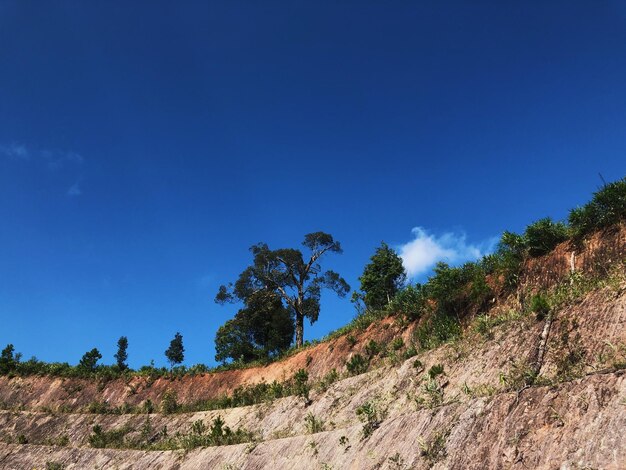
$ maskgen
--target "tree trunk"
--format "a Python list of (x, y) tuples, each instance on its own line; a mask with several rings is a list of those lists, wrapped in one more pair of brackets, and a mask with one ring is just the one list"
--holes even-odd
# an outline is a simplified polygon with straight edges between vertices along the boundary
[(299, 348), (303, 346), (303, 328), (304, 318), (302, 314), (296, 313), (296, 347)]

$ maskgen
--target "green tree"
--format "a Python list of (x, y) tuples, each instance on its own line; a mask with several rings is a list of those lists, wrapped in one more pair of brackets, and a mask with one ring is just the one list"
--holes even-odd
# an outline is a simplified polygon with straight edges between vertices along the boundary
[(184, 354), (183, 339), (181, 333), (177, 332), (171, 342), (169, 348), (165, 351), (165, 355), (170, 364), (170, 366), (172, 369), (174, 365), (182, 363), (184, 359)]
[(340, 243), (334, 240), (332, 236), (321, 231), (305, 235), (303, 245), (309, 251), (307, 260), (299, 249), (284, 249), (270, 250), (266, 244), (262, 243), (252, 246), (250, 250), (253, 255), (253, 263), (241, 273), (234, 285), (221, 286), (215, 300), (219, 303), (239, 300), (244, 302), (258, 290), (269, 290), (276, 293), (293, 313), (295, 318), (296, 347), (300, 347), (303, 343), (304, 319), (307, 318), (311, 324), (318, 320), (320, 307), (321, 288), (327, 288), (336, 292), (342, 298), (349, 292), (350, 288), (346, 281), (332, 270), (322, 271), (319, 261), (327, 252), (342, 253)]
[(245, 308), (239, 310), (235, 317), (219, 328), (216, 334), (216, 360), (224, 362), (229, 358), (246, 362), (257, 359), (272, 357), (289, 348), (294, 334), (294, 324), (293, 315), (284, 307), (280, 298), (275, 292), (267, 290), (259, 290), (246, 299)]
[(14, 348), (13, 344), (8, 344), (2, 351), (0, 355), (0, 374), (7, 374), (16, 368), (17, 362), (14, 352)]
[(93, 349), (85, 353), (82, 357), (79, 363), (79, 367), (87, 371), (91, 372), (95, 370), (97, 366), (97, 362), (103, 357), (97, 348), (93, 348)]
[(363, 299), (366, 306), (371, 309), (381, 309), (385, 307), (403, 287), (406, 280), (406, 272), (403, 266), (401, 259), (395, 251), (384, 242), (376, 250), (373, 256), (370, 258), (371, 262), (365, 266), (362, 276), (359, 279), (361, 286), (361, 290), (364, 294)]
[(548, 216), (535, 222), (527, 226), (524, 236), (524, 240), (530, 256), (535, 257), (546, 254), (553, 250), (558, 244), (568, 239), (569, 235), (567, 226), (561, 222), (553, 222)]
[(129, 367), (126, 363), (128, 357), (127, 350), (128, 344), (128, 340), (126, 336), (121, 336), (117, 343), (118, 348), (117, 352), (114, 356), (116, 360), (118, 368), (121, 370), (125, 370)]

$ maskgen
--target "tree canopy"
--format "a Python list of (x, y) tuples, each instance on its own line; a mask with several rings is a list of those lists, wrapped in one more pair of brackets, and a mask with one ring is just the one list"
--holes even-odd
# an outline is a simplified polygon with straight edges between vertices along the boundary
[(128, 344), (128, 340), (126, 336), (123, 336), (119, 338), (117, 345), (119, 346), (117, 352), (114, 356), (116, 360), (117, 365), (120, 370), (124, 370), (128, 368), (126, 361), (128, 358), (127, 350)]
[(406, 273), (401, 259), (395, 251), (384, 242), (376, 250), (373, 256), (370, 258), (371, 262), (365, 266), (363, 273), (359, 280), (361, 284), (361, 289), (366, 307), (373, 309), (381, 309), (385, 307), (403, 287), (406, 280)]
[(279, 296), (272, 291), (266, 290), (259, 290), (246, 299), (245, 308), (239, 310), (234, 318), (228, 321), (218, 329), (215, 340), (216, 350), (215, 360), (224, 362), (229, 358), (233, 360), (247, 362), (257, 359), (271, 358), (290, 347), (294, 333), (294, 321), (292, 313), (284, 307)]
[(327, 252), (342, 253), (340, 243), (329, 234), (322, 232), (316, 232), (305, 235), (302, 245), (307, 249), (307, 257), (298, 249), (288, 248), (272, 250), (263, 242), (250, 247), (253, 257), (253, 263), (242, 272), (235, 283), (228, 286), (221, 285), (215, 300), (220, 303), (238, 300), (244, 303), (257, 292), (262, 290), (274, 292), (294, 315), (295, 323), (296, 347), (303, 345), (304, 318), (308, 319), (311, 324), (318, 320), (320, 309), (321, 290), (326, 287), (343, 297), (349, 292), (350, 288), (346, 281), (338, 274), (331, 270), (322, 271), (319, 261)]
[(90, 371), (94, 371), (96, 368), (97, 362), (103, 357), (97, 348), (93, 348), (93, 349), (85, 353), (81, 359), (79, 363), (79, 367), (85, 370)]
[(184, 354), (183, 339), (181, 333), (177, 332), (172, 340), (171, 340), (169, 348), (165, 352), (166, 359), (170, 362), (170, 366), (173, 367), (174, 365), (182, 363), (184, 359)]

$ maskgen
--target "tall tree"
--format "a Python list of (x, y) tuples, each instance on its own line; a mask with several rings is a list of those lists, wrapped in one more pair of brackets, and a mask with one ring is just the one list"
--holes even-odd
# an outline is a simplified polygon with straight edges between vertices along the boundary
[(87, 371), (94, 371), (96, 368), (98, 360), (99, 360), (103, 357), (97, 348), (93, 348), (93, 349), (85, 353), (81, 359), (78, 366)]
[(327, 252), (342, 253), (340, 243), (334, 240), (332, 235), (322, 232), (315, 232), (305, 235), (302, 245), (308, 250), (307, 259), (300, 250), (291, 248), (272, 250), (263, 242), (249, 248), (253, 255), (253, 263), (241, 273), (234, 285), (221, 286), (215, 300), (220, 303), (237, 300), (244, 302), (257, 291), (264, 290), (274, 291), (294, 314), (295, 322), (296, 346), (300, 347), (303, 343), (304, 319), (308, 318), (311, 324), (318, 320), (320, 308), (321, 289), (327, 288), (336, 292), (342, 298), (349, 292), (350, 288), (346, 281), (332, 270), (322, 271), (319, 261)]
[(230, 358), (247, 362), (252, 360), (271, 357), (289, 348), (294, 334), (294, 322), (292, 313), (283, 306), (280, 298), (275, 292), (261, 289), (246, 299), (245, 308), (239, 310), (234, 318), (228, 321), (217, 330), (215, 342), (216, 352), (216, 361), (225, 361)]
[(169, 348), (165, 352), (166, 357), (170, 363), (170, 367), (173, 368), (174, 365), (182, 363), (184, 359), (184, 354), (183, 339), (181, 333), (177, 332), (171, 342)]
[(8, 344), (2, 351), (0, 355), (0, 374), (7, 374), (16, 368), (17, 362), (14, 352), (14, 348), (13, 344)]
[(128, 358), (127, 350), (128, 344), (128, 340), (126, 336), (121, 336), (117, 343), (118, 348), (117, 352), (114, 356), (116, 360), (118, 366), (120, 370), (124, 370), (128, 368), (126, 362)]
[(363, 299), (367, 307), (373, 309), (382, 309), (387, 305), (399, 290), (403, 287), (406, 280), (406, 272), (403, 266), (402, 261), (398, 254), (391, 248), (386, 243), (382, 242), (381, 246), (377, 248), (374, 254), (370, 259), (370, 263), (365, 266), (363, 274), (359, 279), (361, 284), (361, 290), (363, 293)]

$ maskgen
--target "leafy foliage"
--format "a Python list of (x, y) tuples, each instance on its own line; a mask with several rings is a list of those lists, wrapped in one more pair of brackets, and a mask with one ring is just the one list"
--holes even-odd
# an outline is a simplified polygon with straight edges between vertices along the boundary
[(527, 226), (524, 236), (524, 242), (530, 256), (533, 257), (541, 256), (550, 252), (560, 243), (569, 238), (569, 232), (567, 226), (561, 222), (553, 222), (548, 216), (535, 222)]
[(569, 215), (569, 223), (574, 236), (579, 239), (587, 235), (596, 230), (601, 229), (620, 222), (626, 220), (626, 177), (620, 180), (610, 183), (604, 185), (599, 191), (595, 192), (591, 201), (583, 206), (572, 210)]
[(116, 360), (117, 365), (120, 370), (125, 370), (129, 367), (126, 363), (128, 356), (127, 352), (128, 344), (128, 340), (126, 336), (123, 336), (119, 338), (117, 345), (118, 349), (114, 356)]
[(308, 249), (310, 254), (307, 261), (300, 250), (290, 248), (273, 250), (263, 243), (252, 246), (253, 263), (241, 273), (234, 285), (221, 286), (216, 297), (216, 302), (221, 303), (237, 300), (245, 302), (255, 293), (262, 290), (275, 292), (293, 313), (295, 317), (296, 347), (302, 347), (303, 341), (304, 318), (313, 323), (318, 320), (320, 309), (321, 288), (327, 288), (334, 291), (341, 297), (345, 296), (350, 290), (349, 284), (335, 272), (330, 270), (322, 272), (319, 261), (327, 252), (342, 253), (340, 243), (333, 239), (332, 235), (321, 232), (316, 232), (305, 235), (303, 246)]
[(172, 340), (171, 339), (170, 345), (165, 352), (165, 356), (170, 363), (170, 367), (173, 367), (174, 365), (182, 363), (184, 359), (184, 353), (183, 338), (181, 334), (177, 332)]
[(240, 310), (233, 319), (229, 320), (217, 330), (215, 342), (216, 346), (216, 360), (224, 362), (228, 359), (244, 362), (275, 357), (289, 348), (294, 334), (294, 323), (292, 313), (283, 306), (280, 297), (270, 290), (260, 290), (250, 295), (246, 300), (246, 307)]
[(79, 363), (79, 367), (87, 371), (94, 371), (96, 368), (98, 360), (99, 360), (103, 357), (97, 348), (93, 348), (93, 349), (85, 353), (81, 359)]
[(14, 348), (13, 344), (8, 344), (2, 351), (0, 355), (0, 374), (8, 374), (16, 369), (19, 357), (16, 357)]
[(388, 305), (394, 297), (402, 288), (406, 280), (406, 273), (401, 259), (396, 252), (383, 242), (370, 259), (370, 263), (365, 266), (362, 276), (359, 279), (364, 302), (367, 308), (374, 309), (381, 309)]

